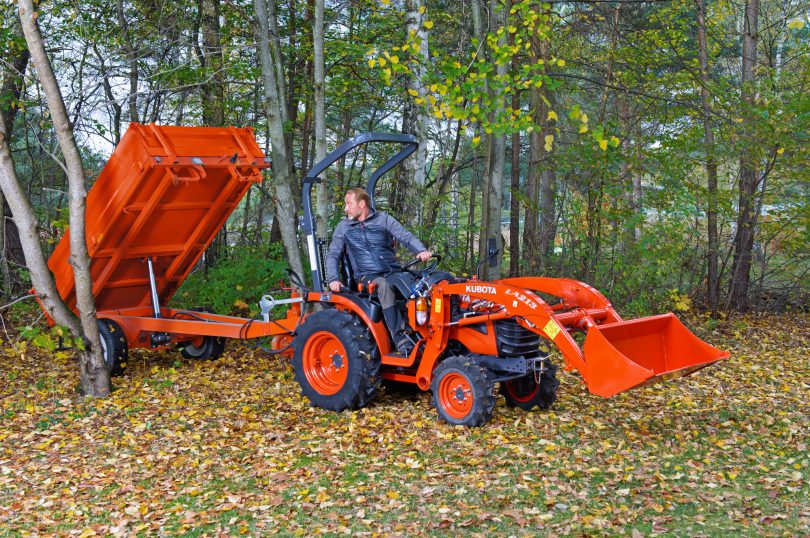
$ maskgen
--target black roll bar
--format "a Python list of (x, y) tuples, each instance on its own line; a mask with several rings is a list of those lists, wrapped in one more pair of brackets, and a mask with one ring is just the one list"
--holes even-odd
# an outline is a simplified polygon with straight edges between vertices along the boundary
[(400, 151), (390, 158), (371, 174), (367, 186), (367, 190), (371, 198), (371, 206), (374, 210), (375, 188), (379, 179), (418, 149), (418, 142), (415, 136), (406, 134), (384, 133), (364, 133), (344, 142), (307, 172), (303, 180), (302, 200), (304, 213), (302, 227), (306, 237), (312, 275), (313, 291), (323, 291), (323, 269), (317, 247), (318, 240), (314, 214), (312, 208), (312, 185), (321, 182), (320, 174), (353, 149), (361, 145), (373, 142), (391, 143), (405, 145)]

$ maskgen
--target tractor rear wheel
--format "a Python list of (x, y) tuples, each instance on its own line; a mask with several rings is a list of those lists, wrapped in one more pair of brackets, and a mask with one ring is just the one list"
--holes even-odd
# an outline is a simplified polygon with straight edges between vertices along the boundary
[(97, 320), (102, 353), (107, 369), (111, 376), (121, 375), (123, 371), (122, 363), (126, 361), (128, 353), (128, 346), (125, 334), (119, 325), (115, 322), (109, 319), (102, 318)]
[(541, 374), (539, 384), (536, 380), (534, 373), (521, 378), (511, 380), (501, 383), (500, 392), (505, 397), (507, 406), (512, 407), (518, 407), (527, 411), (531, 410), (536, 406), (543, 410), (548, 410), (556, 399), (557, 390), (559, 386), (559, 381), (556, 376), (557, 368), (550, 360), (546, 360), (545, 368)]
[(487, 422), (491, 417), (495, 402), (494, 391), (494, 383), (488, 379), (486, 369), (464, 356), (453, 356), (444, 360), (436, 367), (431, 385), (433, 396), (433, 404), (436, 408), (440, 418), (452, 425), (479, 426)]
[(299, 329), (293, 342), (294, 353), (292, 363), (295, 377), (304, 395), (317, 407), (335, 411), (361, 408), (370, 402), (377, 394), (381, 380), (380, 371), (381, 363), (379, 353), (367, 327), (355, 316), (330, 310), (317, 312), (309, 316)]

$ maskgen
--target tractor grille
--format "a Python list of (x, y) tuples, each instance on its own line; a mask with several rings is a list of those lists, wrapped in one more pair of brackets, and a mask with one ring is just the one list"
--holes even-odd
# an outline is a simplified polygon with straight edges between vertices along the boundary
[(498, 355), (504, 357), (522, 356), (528, 358), (539, 355), (540, 335), (537, 334), (521, 326), (513, 319), (507, 319), (494, 322), (497, 341)]

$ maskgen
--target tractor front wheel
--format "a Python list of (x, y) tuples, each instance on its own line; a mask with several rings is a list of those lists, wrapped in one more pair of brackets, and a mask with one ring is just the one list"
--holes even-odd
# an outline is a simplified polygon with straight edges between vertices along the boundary
[(433, 404), (436, 408), (440, 418), (452, 425), (479, 426), (487, 422), (491, 417), (495, 401), (494, 394), (494, 383), (487, 378), (487, 370), (464, 356), (453, 356), (444, 360), (436, 367), (431, 385), (433, 396)]
[(531, 410), (536, 406), (543, 410), (548, 410), (556, 399), (559, 382), (556, 376), (557, 367), (547, 358), (544, 370), (540, 376), (538, 384), (534, 373), (520, 378), (502, 382), (500, 386), (500, 392), (505, 398), (508, 407), (518, 407), (527, 411)]
[(317, 407), (335, 411), (361, 408), (371, 401), (376, 395), (380, 385), (380, 356), (368, 329), (357, 317), (331, 310), (311, 314), (300, 327), (293, 342), (294, 353), (292, 363), (295, 377), (306, 397)]

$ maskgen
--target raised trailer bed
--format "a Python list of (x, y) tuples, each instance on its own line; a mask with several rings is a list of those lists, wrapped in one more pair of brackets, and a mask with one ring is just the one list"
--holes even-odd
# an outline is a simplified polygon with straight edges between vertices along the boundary
[[(165, 346), (171, 344), (185, 344), (184, 355), (206, 359), (221, 354), (225, 338), (243, 338), (282, 336), (287, 341), (299, 318), (300, 306), (293, 303), (284, 320), (259, 321), (215, 314), (203, 310), (185, 311), (165, 307), (252, 184), (262, 181), (261, 170), (269, 166), (250, 128), (219, 128), (166, 126), (131, 124), (88, 194), (86, 214), (86, 233), (94, 295), (105, 354), (111, 371), (116, 371), (128, 348)], [(69, 263), (69, 230), (58, 244), (49, 261), (61, 297), (75, 310), (75, 289), (72, 269)], [(274, 303), (301, 301), (294, 299)]]

